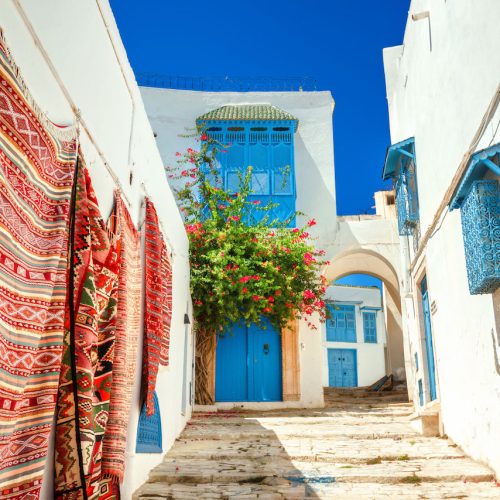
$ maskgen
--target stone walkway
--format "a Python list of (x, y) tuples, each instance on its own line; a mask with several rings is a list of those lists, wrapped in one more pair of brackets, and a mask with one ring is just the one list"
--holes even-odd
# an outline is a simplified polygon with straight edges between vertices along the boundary
[(261, 412), (241, 412), (196, 413), (163, 462), (151, 472), (148, 482), (135, 493), (134, 498), (142, 500), (165, 499), (285, 499), (308, 498), (356, 499), (493, 498), (500, 499), (500, 491), (490, 470), (466, 457), (457, 446), (445, 439), (422, 437), (413, 430), (408, 419), (413, 407), (391, 396), (383, 398), (343, 398), (326, 409), (312, 410), (288, 410)]

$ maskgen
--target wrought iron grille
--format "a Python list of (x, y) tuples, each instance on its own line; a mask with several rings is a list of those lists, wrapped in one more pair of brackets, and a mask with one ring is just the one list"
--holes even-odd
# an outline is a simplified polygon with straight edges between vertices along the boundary
[(310, 77), (285, 77), (281, 78), (265, 77), (240, 77), (218, 76), (197, 77), (191, 76), (174, 76), (141, 72), (136, 74), (136, 78), (139, 86), (173, 89), (184, 90), (211, 91), (236, 91), (240, 92), (259, 91), (317, 91), (317, 84), (316, 80)]
[(418, 193), (415, 168), (415, 164), (413, 160), (407, 157), (402, 156), (400, 160), (399, 172), (395, 181), (396, 203), (398, 218), (398, 224), (399, 234), (403, 236), (414, 235), (419, 221)]
[(494, 292), (500, 284), (500, 202), (498, 180), (481, 180), (473, 182), (469, 191), (461, 207), (462, 228), (465, 250), (465, 255), (470, 294), (486, 294)]

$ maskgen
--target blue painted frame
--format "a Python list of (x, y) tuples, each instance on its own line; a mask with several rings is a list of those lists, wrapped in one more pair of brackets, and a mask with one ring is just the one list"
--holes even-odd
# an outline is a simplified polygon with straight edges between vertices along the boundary
[(436, 385), (435, 363), (434, 358), (433, 336), (432, 331), (431, 316), (427, 284), (427, 279), (425, 276), (421, 283), (421, 288), (422, 302), (424, 321), (425, 342), (427, 363), (427, 370), (430, 400), (431, 401), (435, 400), (437, 396)]
[(396, 194), (396, 203), (399, 235), (414, 235), (419, 222), (419, 211), (418, 192), (416, 170), (416, 165), (415, 142), (414, 138), (410, 138), (393, 145), (388, 148), (382, 177), (385, 181), (391, 178), (394, 180), (394, 187)]
[[(357, 349), (331, 348), (327, 349), (329, 385), (331, 387), (358, 387), (357, 355)], [(353, 362), (352, 385), (349, 381), (351, 374), (347, 374), (343, 365), (345, 360), (344, 355), (348, 353), (352, 356)], [(335, 379), (340, 380), (340, 383), (335, 384)], [(343, 359), (338, 363), (340, 357)]]
[(377, 329), (376, 325), (377, 321), (377, 312), (363, 312), (364, 343), (377, 343)]
[[(268, 194), (249, 195), (249, 201), (260, 201), (263, 206), (270, 201), (278, 205), (270, 213), (254, 210), (252, 214), (253, 219), (259, 221), (263, 216), (270, 215), (270, 220), (277, 219), (283, 222), (291, 217), (288, 227), (295, 227), (296, 219), (294, 215), (296, 208), (296, 188), (294, 142), (294, 135), (296, 128), (296, 120), (256, 120), (252, 121), (244, 120), (207, 120), (203, 124), (206, 128), (205, 132), (221, 144), (221, 147), (230, 147), (230, 144), (243, 149), (243, 165), (235, 164), (230, 157), (230, 148), (226, 154), (221, 152), (216, 156), (221, 166), (221, 177), (224, 183), (224, 189), (228, 188), (228, 172), (246, 172), (246, 168), (251, 165), (250, 156), (255, 145), (261, 145), (266, 152), (265, 166), (259, 165), (253, 165), (255, 173), (268, 171)], [(282, 192), (276, 188), (276, 176), (279, 167), (285, 169), (289, 166), (289, 190)], [(285, 147), (289, 158), (289, 164), (276, 167), (274, 157), (277, 152), (276, 147)], [(251, 129), (265, 128), (265, 131), (255, 131)], [(275, 130), (286, 128), (289, 130)], [(237, 131), (229, 129), (242, 129)]]
[(336, 303), (336, 304), (328, 306), (331, 316), (326, 323), (326, 340), (330, 342), (343, 342), (356, 343), (357, 341), (355, 305), (341, 304)]
[(486, 174), (500, 176), (500, 143), (473, 154), (466, 171), (449, 205), (450, 210), (460, 209), (469, 289), (470, 295), (494, 293), (500, 285), (500, 193), (498, 180), (486, 178)]
[(146, 404), (144, 404), (139, 417), (136, 446), (136, 453), (162, 453), (162, 430), (160, 409), (156, 392), (153, 393), (154, 402), (154, 413), (151, 417), (146, 415)]

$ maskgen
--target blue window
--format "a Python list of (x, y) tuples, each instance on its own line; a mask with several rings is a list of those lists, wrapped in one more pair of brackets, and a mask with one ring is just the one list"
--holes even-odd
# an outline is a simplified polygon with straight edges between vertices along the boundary
[(411, 138), (388, 147), (383, 175), (384, 180), (392, 178), (394, 182), (394, 187), (396, 195), (396, 204), (398, 219), (398, 229), (400, 235), (409, 235), (418, 236), (419, 216), (418, 193), (415, 167), (416, 163), (414, 138)]
[[(249, 201), (259, 201), (249, 215), (250, 220), (258, 221), (266, 216), (272, 221), (288, 222), (289, 227), (295, 227), (295, 201), (294, 134), (299, 123), (293, 116), (273, 106), (267, 105), (234, 105), (222, 107), (205, 114), (197, 120), (197, 124), (205, 127), (206, 133), (221, 144), (217, 159), (221, 169), (221, 177), (225, 189), (233, 193), (238, 191), (241, 175), (246, 174), (248, 166), (252, 166), (251, 185), (252, 193)], [(275, 206), (269, 213), (258, 209), (272, 202)]]
[(377, 343), (376, 317), (376, 312), (363, 312), (364, 339), (365, 343)]
[(451, 210), (460, 207), (469, 290), (471, 294), (484, 294), (493, 293), (500, 285), (500, 192), (497, 178), (500, 174), (500, 143), (472, 156), (466, 172), (450, 203)]
[(146, 416), (146, 405), (144, 404), (140, 414), (138, 426), (136, 448), (136, 453), (162, 453), (162, 432), (160, 410), (157, 396), (155, 391), (154, 396), (154, 414), (150, 416)]
[(419, 403), (420, 407), (424, 405), (424, 395), (422, 379), (419, 379), (418, 382)]
[(331, 318), (327, 320), (326, 327), (327, 341), (346, 342), (356, 342), (356, 332), (355, 309), (354, 305), (348, 305), (336, 304), (329, 307)]

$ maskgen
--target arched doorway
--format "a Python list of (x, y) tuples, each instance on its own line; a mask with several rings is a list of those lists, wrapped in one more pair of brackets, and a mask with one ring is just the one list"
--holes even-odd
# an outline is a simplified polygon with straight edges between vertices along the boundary
[[(381, 284), (380, 319), (377, 318), (376, 306), (372, 305), (357, 307), (348, 301), (341, 307), (336, 309), (335, 313), (339, 320), (336, 324), (344, 325), (343, 321), (350, 322), (351, 327), (357, 323), (358, 327), (361, 331), (357, 337), (358, 341), (364, 342), (366, 336), (369, 342), (374, 337), (378, 340), (374, 331), (374, 325), (383, 320), (386, 339), (386, 350), (384, 354), (386, 374), (393, 374), (395, 378), (402, 381), (406, 379), (403, 333), (402, 308), (399, 282), (397, 273), (393, 266), (382, 254), (375, 251), (358, 247), (346, 250), (334, 256), (325, 272), (326, 277), (330, 284), (345, 282), (346, 277), (363, 275), (375, 278)], [(343, 359), (348, 366), (352, 364), (350, 358), (354, 355), (346, 351), (328, 353), (332, 358)], [(341, 346), (347, 349), (351, 346), (346, 345)], [(359, 358), (360, 352), (354, 354)], [(356, 359), (358, 366), (361, 361)], [(362, 380), (368, 380), (367, 375)], [(336, 362), (332, 359), (332, 365)]]

